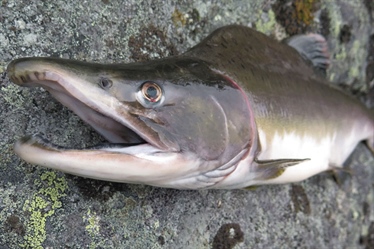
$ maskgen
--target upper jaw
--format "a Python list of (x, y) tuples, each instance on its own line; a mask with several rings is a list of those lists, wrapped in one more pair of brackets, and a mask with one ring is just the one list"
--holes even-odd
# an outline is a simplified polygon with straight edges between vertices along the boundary
[(93, 82), (88, 79), (95, 79), (92, 68), (99, 68), (101, 64), (96, 64), (59, 59), (47, 58), (24, 58), (12, 61), (8, 66), (8, 75), (11, 81), (21, 86), (41, 86), (50, 92), (55, 98), (74, 112), (83, 120), (90, 125), (111, 143), (131, 144), (148, 143), (158, 148), (165, 150), (170, 149), (158, 139), (157, 135), (137, 119), (136, 114), (137, 110), (119, 101), (98, 86), (97, 82)]

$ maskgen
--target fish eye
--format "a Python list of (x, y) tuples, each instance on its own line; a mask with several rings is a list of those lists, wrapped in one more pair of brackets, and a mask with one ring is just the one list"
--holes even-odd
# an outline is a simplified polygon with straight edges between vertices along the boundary
[(141, 88), (141, 92), (144, 98), (148, 101), (153, 103), (157, 102), (161, 99), (162, 95), (162, 91), (161, 87), (157, 84), (151, 81), (143, 83), (143, 84)]
[(99, 86), (104, 89), (108, 89), (112, 87), (113, 83), (110, 79), (104, 78), (100, 78), (99, 82)]

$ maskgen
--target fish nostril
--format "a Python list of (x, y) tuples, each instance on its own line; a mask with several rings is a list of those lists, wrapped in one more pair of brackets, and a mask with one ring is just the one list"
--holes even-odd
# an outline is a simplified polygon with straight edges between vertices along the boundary
[(99, 81), (99, 83), (100, 87), (104, 89), (108, 89), (112, 87), (113, 83), (110, 79), (106, 78), (101, 78)]

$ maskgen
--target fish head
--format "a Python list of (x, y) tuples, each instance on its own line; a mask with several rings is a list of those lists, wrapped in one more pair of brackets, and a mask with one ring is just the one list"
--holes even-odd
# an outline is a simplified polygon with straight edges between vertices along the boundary
[[(24, 58), (12, 61), (8, 67), (9, 78), (15, 83), (21, 86), (39, 86), (45, 89), (108, 140), (109, 144), (83, 149), (62, 148), (36, 136), (20, 139), (15, 146), (15, 152), (28, 162), (91, 178), (120, 182), (139, 183), (165, 187), (185, 188), (212, 187), (231, 173), (242, 158), (255, 149), (255, 125), (247, 97), (237, 84), (228, 77), (211, 68), (206, 62), (189, 57), (172, 57), (144, 63), (118, 64), (100, 64), (53, 58)], [(207, 180), (202, 175), (215, 175)]]

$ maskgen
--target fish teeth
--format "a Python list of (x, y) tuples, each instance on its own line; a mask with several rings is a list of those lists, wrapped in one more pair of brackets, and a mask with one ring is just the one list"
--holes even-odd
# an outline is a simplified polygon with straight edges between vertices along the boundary
[(20, 84), (25, 84), (29, 82), (45, 80), (46, 76), (46, 73), (42, 72), (36, 72), (38, 71), (32, 72), (26, 71), (24, 72), (21, 73), (23, 74), (13, 75), (12, 74), (8, 77), (15, 83)]

